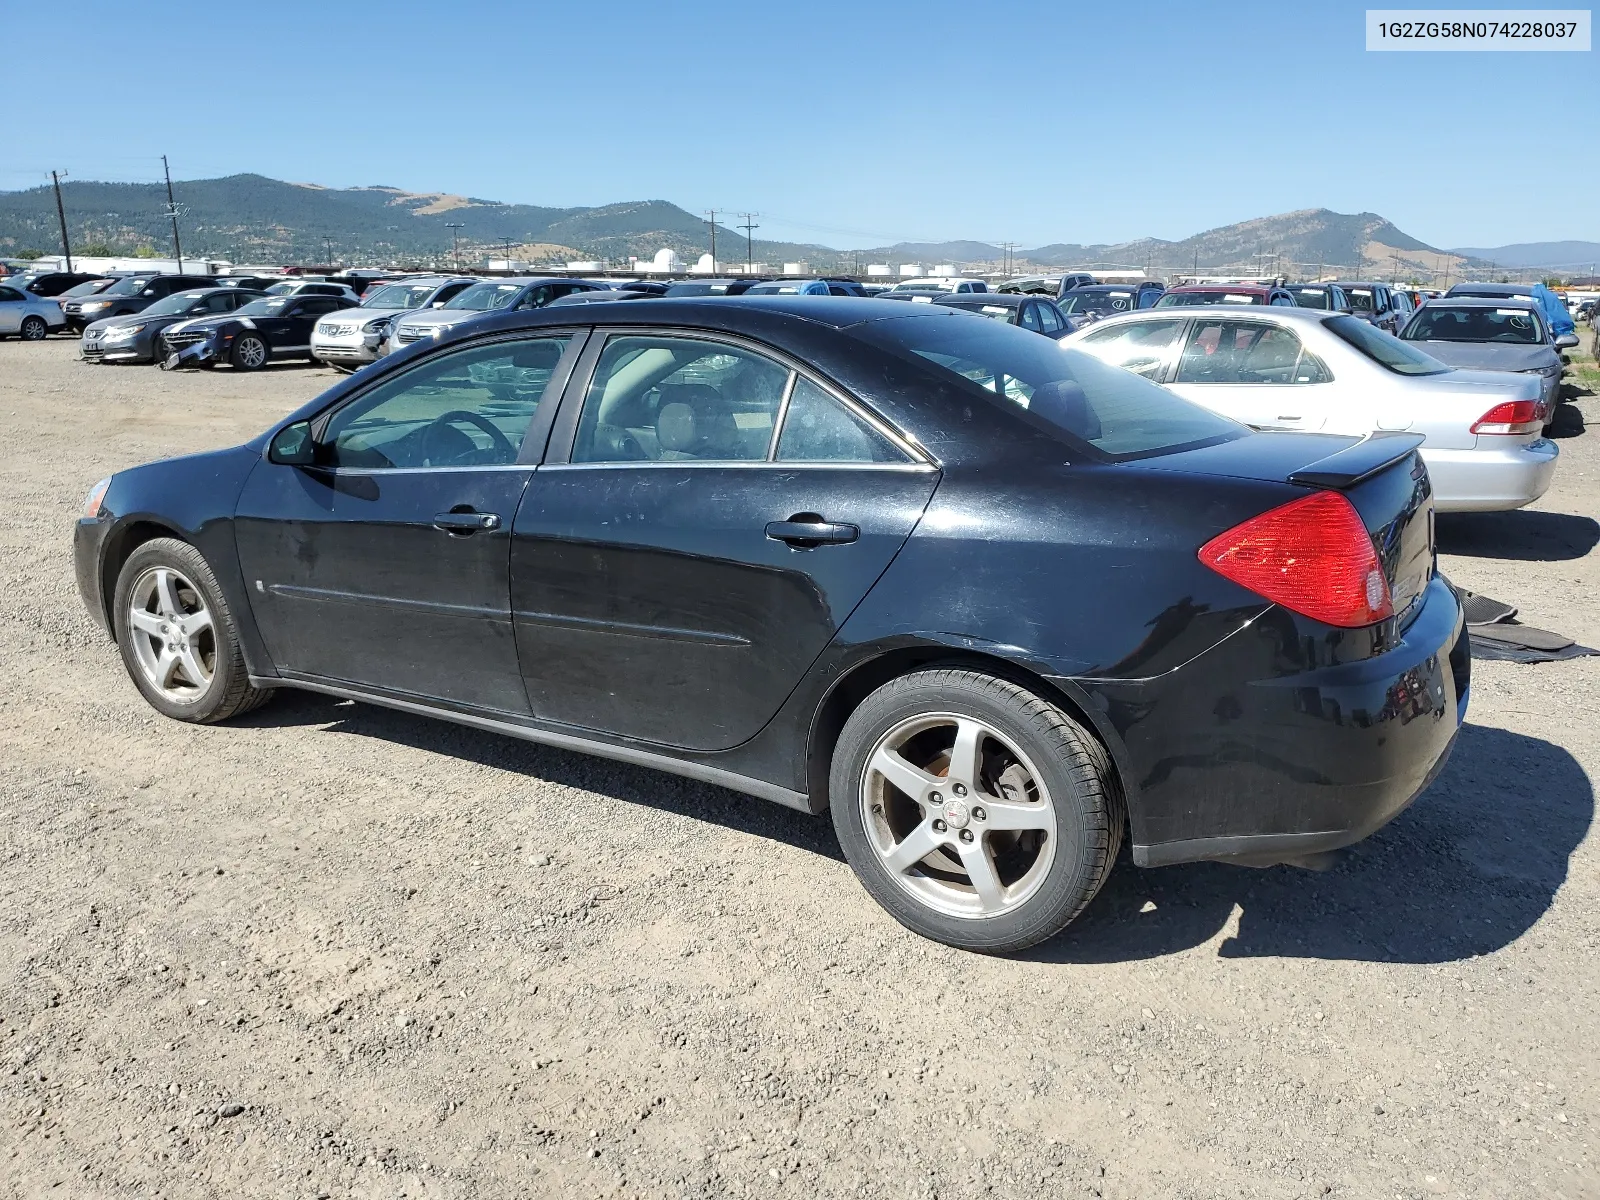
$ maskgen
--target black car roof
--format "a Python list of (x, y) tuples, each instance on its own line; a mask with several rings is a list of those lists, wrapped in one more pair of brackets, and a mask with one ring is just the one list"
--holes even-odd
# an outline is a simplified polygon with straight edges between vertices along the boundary
[(648, 304), (632, 303), (550, 307), (506, 313), (492, 312), (455, 326), (454, 335), (441, 340), (455, 341), (458, 336), (560, 325), (604, 326), (617, 325), (648, 325), (700, 327), (733, 333), (756, 333), (799, 322), (841, 329), (877, 321), (923, 316), (960, 319), (947, 305), (921, 304), (857, 297), (767, 295), (753, 296), (656, 297)]
[(1467, 281), (1452, 286), (1447, 295), (1466, 295), (1474, 293), (1485, 296), (1514, 296), (1530, 294), (1534, 285)]
[(1052, 297), (1032, 294), (994, 292), (996, 293), (953, 293), (947, 296), (936, 297), (932, 303), (953, 307), (980, 307), (984, 305), (1018, 307), (1026, 301), (1035, 300), (1052, 301)]
[(1522, 295), (1478, 295), (1463, 293), (1459, 294), (1427, 298), (1421, 307), (1480, 307), (1484, 308), (1507, 307), (1517, 307), (1542, 313), (1542, 307), (1536, 299)]

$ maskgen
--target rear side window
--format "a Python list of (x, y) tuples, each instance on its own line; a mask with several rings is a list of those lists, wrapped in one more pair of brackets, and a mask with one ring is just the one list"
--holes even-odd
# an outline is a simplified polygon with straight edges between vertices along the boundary
[(798, 378), (792, 390), (777, 448), (776, 460), (780, 462), (884, 463), (905, 461), (905, 457), (881, 434), (834, 397), (807, 379)]
[(1017, 327), (996, 322), (914, 317), (875, 321), (856, 334), (892, 352), (921, 361), (932, 372), (997, 405), (1015, 405), (1038, 418), (1038, 427), (1071, 444), (1088, 445), (1111, 459), (1142, 457), (1245, 436), (1245, 427), (1184, 400), (1163, 387)]

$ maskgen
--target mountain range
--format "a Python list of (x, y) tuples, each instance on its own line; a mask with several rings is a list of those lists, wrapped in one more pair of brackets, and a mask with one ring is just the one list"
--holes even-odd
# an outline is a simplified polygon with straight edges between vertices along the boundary
[[(452, 260), (458, 240), (466, 264), (505, 254), (532, 261), (650, 258), (666, 246), (690, 262), (709, 249), (709, 228), (701, 218), (665, 200), (639, 200), (593, 207), (549, 207), (506, 203), (449, 193), (417, 193), (384, 184), (340, 189), (246, 174), (175, 184), (185, 254), (245, 262), (317, 262), (445, 265)], [(1017, 270), (1083, 265), (1134, 267), (1164, 273), (1194, 270), (1309, 275), (1315, 272), (1430, 279), (1499, 267), (1600, 260), (1600, 245), (1584, 242), (1541, 243), (1493, 249), (1441, 250), (1409, 235), (1378, 214), (1309, 209), (1231, 224), (1176, 241), (1150, 238), (1115, 244), (1055, 243), (1008, 255)], [(70, 181), (61, 186), (70, 235), (77, 253), (169, 254), (171, 233), (165, 190), (161, 185)], [(996, 269), (1008, 256), (999, 246), (977, 241), (906, 243), (847, 251), (815, 244), (755, 239), (748, 252), (770, 266), (804, 260), (815, 271), (863, 270), (867, 263), (951, 263)], [(0, 193), (0, 255), (57, 251), (58, 221), (51, 187)], [(743, 262), (747, 247), (741, 231), (717, 226), (718, 263)]]

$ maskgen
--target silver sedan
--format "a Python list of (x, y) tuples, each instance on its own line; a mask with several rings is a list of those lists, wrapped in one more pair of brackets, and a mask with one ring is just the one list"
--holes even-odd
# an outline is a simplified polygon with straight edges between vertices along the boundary
[(1061, 341), (1143, 375), (1194, 402), (1261, 430), (1288, 430), (1356, 435), (1399, 429), (1425, 435), (1420, 452), (1429, 469), (1439, 511), (1494, 511), (1520, 508), (1538, 499), (1550, 485), (1558, 455), (1557, 445), (1541, 436), (1544, 414), (1538, 375), (1449, 368), (1418, 348), (1350, 315), (1302, 308), (1219, 306), (1147, 311), (1104, 320)]
[(54, 299), (37, 296), (6, 284), (0, 278), (0, 337), (15, 335), (26, 341), (43, 340), (51, 331), (65, 328), (65, 321), (60, 304)]

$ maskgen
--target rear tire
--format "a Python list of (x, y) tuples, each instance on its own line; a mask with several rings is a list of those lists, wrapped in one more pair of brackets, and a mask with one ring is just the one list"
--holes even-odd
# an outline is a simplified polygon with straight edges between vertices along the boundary
[(872, 693), (847, 720), (835, 748), (830, 775), (831, 816), (846, 858), (869, 893), (908, 929), (943, 944), (986, 953), (1013, 953), (1048, 939), (1073, 921), (1102, 887), (1118, 855), (1126, 816), (1120, 782), (1103, 746), (1062, 709), (1017, 684), (972, 669), (935, 667), (897, 678)]
[(233, 616), (213, 573), (198, 549), (177, 539), (161, 538), (142, 543), (129, 557), (118, 576), (113, 603), (113, 621), (119, 651), (132, 681), (152, 707), (170, 718), (196, 723), (217, 723), (251, 710), (272, 697), (272, 690), (251, 687)]
[(48, 327), (45, 319), (34, 314), (24, 318), (19, 329), (19, 335), (23, 341), (37, 341), (44, 340), (48, 335)]
[(243, 371), (259, 370), (265, 367), (270, 359), (270, 350), (265, 340), (259, 334), (247, 332), (236, 338), (230, 354), (230, 360), (235, 369)]

